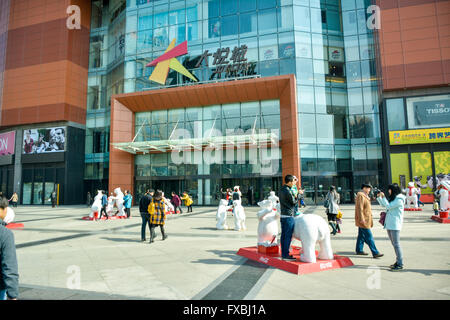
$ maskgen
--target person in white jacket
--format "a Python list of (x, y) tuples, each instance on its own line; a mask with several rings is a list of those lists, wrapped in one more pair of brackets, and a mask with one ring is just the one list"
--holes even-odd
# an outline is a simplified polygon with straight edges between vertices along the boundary
[(398, 184), (395, 183), (388, 186), (388, 199), (382, 191), (377, 195), (377, 200), (379, 204), (387, 209), (384, 225), (395, 251), (396, 257), (396, 262), (390, 266), (391, 270), (395, 271), (403, 269), (403, 259), (402, 250), (400, 244), (400, 232), (402, 228), (405, 203), (405, 197), (402, 193), (402, 191)]

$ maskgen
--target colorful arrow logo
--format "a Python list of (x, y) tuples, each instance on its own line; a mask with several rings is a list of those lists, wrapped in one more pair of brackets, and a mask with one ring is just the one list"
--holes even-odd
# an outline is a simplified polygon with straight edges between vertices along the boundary
[(198, 81), (175, 57), (181, 56), (187, 54), (187, 40), (175, 47), (176, 39), (173, 39), (163, 55), (162, 55), (145, 66), (149, 67), (157, 65), (148, 79), (161, 84), (164, 85), (166, 81), (168, 74), (170, 68), (180, 73), (196, 82)]

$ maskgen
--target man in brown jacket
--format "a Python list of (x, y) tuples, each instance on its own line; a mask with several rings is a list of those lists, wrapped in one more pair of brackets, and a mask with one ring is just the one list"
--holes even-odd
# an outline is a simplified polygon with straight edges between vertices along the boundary
[(375, 245), (372, 233), (370, 229), (373, 227), (373, 223), (371, 207), (371, 203), (369, 195), (372, 188), (371, 184), (363, 184), (362, 189), (357, 195), (355, 201), (355, 224), (358, 228), (358, 235), (356, 245), (356, 255), (369, 255), (363, 251), (364, 242), (368, 245), (371, 251), (374, 258), (378, 258), (383, 256), (383, 254), (380, 254)]

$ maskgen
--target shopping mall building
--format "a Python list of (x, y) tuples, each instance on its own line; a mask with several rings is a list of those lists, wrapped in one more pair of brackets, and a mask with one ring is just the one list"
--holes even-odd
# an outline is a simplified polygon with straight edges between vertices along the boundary
[(61, 204), (85, 203), (87, 192), (102, 189), (111, 191), (117, 187), (131, 190), (137, 200), (147, 188), (162, 189), (166, 193), (188, 191), (196, 205), (216, 205), (221, 196), (221, 189), (240, 185), (246, 203), (249, 188), (255, 202), (282, 185), (282, 176), (289, 173), (300, 177), (307, 203), (318, 203), (331, 184), (337, 186), (344, 202), (351, 203), (362, 182), (384, 187), (391, 182), (406, 183), (417, 176), (424, 185), (431, 184), (422, 194), (433, 193), (434, 181), (450, 174), (450, 1), (427, 0), (136, 0), (0, 0), (0, 190), (9, 197), (16, 190), (23, 204), (47, 204), (50, 192), (57, 190)]

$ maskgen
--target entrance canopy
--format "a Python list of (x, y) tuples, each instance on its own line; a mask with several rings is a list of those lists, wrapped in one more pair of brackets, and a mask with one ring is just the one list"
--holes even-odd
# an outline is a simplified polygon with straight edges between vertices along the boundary
[(174, 151), (180, 151), (190, 149), (194, 149), (201, 150), (205, 147), (210, 147), (216, 149), (225, 149), (229, 147), (234, 147), (241, 148), (247, 145), (251, 145), (259, 147), (271, 145), (278, 145), (279, 137), (274, 133), (270, 132), (268, 133), (260, 133), (236, 135), (219, 136), (199, 138), (181, 139), (158, 140), (156, 141), (129, 142), (113, 143), (114, 148), (134, 154), (139, 153), (148, 153), (157, 151), (161, 152)]

